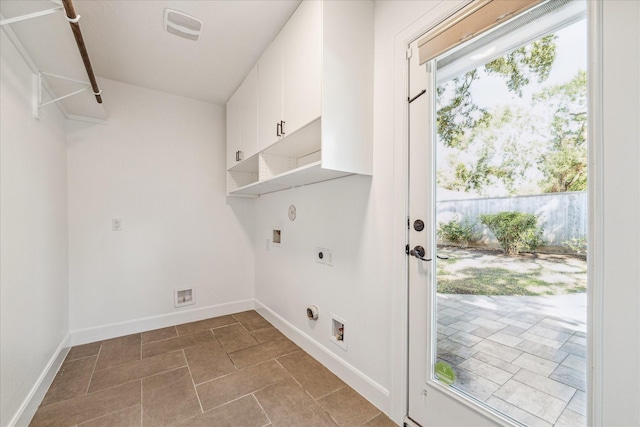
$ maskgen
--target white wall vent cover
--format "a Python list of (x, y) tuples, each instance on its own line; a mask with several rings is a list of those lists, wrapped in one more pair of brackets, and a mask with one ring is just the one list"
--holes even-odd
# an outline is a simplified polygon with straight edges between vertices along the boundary
[(164, 27), (166, 31), (177, 36), (196, 41), (198, 40), (202, 32), (203, 22), (196, 18), (181, 12), (167, 8), (164, 14)]

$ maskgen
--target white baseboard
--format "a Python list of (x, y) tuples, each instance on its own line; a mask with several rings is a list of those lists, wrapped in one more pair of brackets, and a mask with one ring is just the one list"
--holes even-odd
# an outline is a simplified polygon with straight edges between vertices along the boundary
[(205, 319), (215, 317), (231, 314), (254, 309), (254, 299), (249, 299), (200, 308), (186, 310), (182, 309), (176, 312), (116, 323), (94, 327), (74, 330), (70, 331), (71, 340), (70, 345), (74, 346), (118, 337), (152, 330)]
[(336, 375), (386, 414), (389, 412), (390, 400), (390, 394), (388, 390), (356, 368), (326, 348), (311, 337), (296, 327), (258, 300), (255, 300), (255, 309), (285, 335), (305, 351), (321, 363)]
[(59, 369), (66, 357), (69, 351), (70, 334), (67, 334), (62, 341), (48, 362), (43, 371), (16, 413), (9, 423), (7, 427), (17, 427), (28, 426), (45, 396)]

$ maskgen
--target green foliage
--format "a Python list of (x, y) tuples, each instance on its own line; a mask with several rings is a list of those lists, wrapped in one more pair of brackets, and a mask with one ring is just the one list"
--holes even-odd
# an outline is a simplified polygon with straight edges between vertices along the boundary
[(577, 254), (586, 254), (587, 250), (587, 239), (583, 238), (575, 238), (575, 237), (567, 241), (563, 241), (563, 245), (567, 246), (569, 249)]
[[(491, 115), (487, 110), (480, 107), (473, 102), (470, 89), (474, 81), (480, 78), (479, 68), (470, 71), (460, 77), (456, 78), (437, 88), (437, 100), (438, 110), (436, 126), (438, 135), (446, 147), (457, 147), (464, 150), (463, 138), (467, 130), (472, 129), (491, 120)], [(534, 76), (539, 83), (547, 79), (556, 56), (555, 35), (550, 35), (485, 64), (483, 68), (486, 74), (495, 74), (506, 78), (507, 89), (522, 97), (522, 88), (528, 85)]]
[(444, 240), (466, 246), (471, 242), (476, 242), (481, 238), (481, 234), (476, 229), (476, 224), (472, 222), (466, 217), (461, 220), (455, 218), (445, 223), (439, 223), (437, 233), (438, 237)]
[(540, 184), (544, 192), (584, 191), (587, 187), (587, 134), (587, 87), (586, 72), (581, 70), (572, 80), (565, 84), (553, 86), (533, 96), (534, 103), (543, 103), (546, 109), (551, 112), (553, 118), (549, 135), (550, 145), (547, 152), (539, 158), (538, 163), (544, 177)]
[(539, 84), (548, 78), (551, 68), (556, 57), (556, 49), (555, 40), (557, 36), (551, 34), (526, 46), (520, 48), (485, 65), (485, 69), (488, 74), (497, 74), (507, 78), (507, 86), (511, 92), (518, 94), (518, 96), (522, 97), (522, 88), (528, 85), (532, 77), (536, 76)]
[[(473, 101), (470, 90), (471, 85), (478, 76), (478, 70), (475, 69), (460, 77), (456, 77), (449, 84), (437, 87), (437, 94), (439, 107), (436, 122), (438, 135), (446, 146), (464, 149), (464, 138), (466, 131), (489, 121), (491, 116), (486, 110), (477, 106)], [(443, 103), (447, 91), (453, 92), (448, 103)]]
[[(438, 185), (443, 188), (455, 191), (470, 192), (485, 195), (486, 190), (500, 188), (509, 194), (532, 192), (530, 179), (525, 173), (536, 164), (535, 160), (540, 146), (540, 141), (533, 141), (527, 136), (531, 133), (525, 129), (530, 123), (530, 114), (517, 107), (506, 106), (493, 111), (489, 121), (469, 130), (465, 138), (467, 148), (463, 150), (453, 149), (442, 149), (449, 167), (438, 167), (437, 175)], [(523, 139), (529, 140), (527, 144), (522, 143)]]
[(509, 255), (514, 255), (524, 250), (534, 251), (543, 244), (542, 234), (543, 228), (538, 225), (538, 216), (536, 215), (519, 212), (500, 212), (496, 214), (484, 214), (479, 216), (481, 223), (489, 228), (498, 241), (503, 252)]
[(582, 70), (566, 83), (544, 88), (532, 95), (530, 109), (506, 106), (490, 110), (475, 104), (471, 90), (484, 76), (501, 76), (509, 92), (522, 98), (523, 89), (534, 82), (541, 83), (547, 79), (556, 57), (556, 35), (548, 35), (437, 87), (437, 134), (449, 166), (438, 171), (437, 178), (439, 187), (457, 191), (471, 192), (481, 195), (498, 194), (505, 195), (579, 191), (585, 190), (587, 185), (587, 135), (586, 72)]

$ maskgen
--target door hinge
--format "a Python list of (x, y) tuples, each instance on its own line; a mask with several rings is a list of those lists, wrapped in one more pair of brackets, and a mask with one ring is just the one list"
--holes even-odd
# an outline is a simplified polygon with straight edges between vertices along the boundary
[(413, 52), (411, 47), (409, 47), (408, 49), (407, 47), (406, 55), (406, 59), (408, 60), (412, 58), (413, 54), (412, 52)]

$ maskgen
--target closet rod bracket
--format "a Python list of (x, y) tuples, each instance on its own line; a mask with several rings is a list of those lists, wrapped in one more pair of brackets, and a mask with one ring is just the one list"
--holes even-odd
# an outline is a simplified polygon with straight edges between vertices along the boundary
[(60, 6), (24, 15), (11, 18), (8, 18), (0, 20), (0, 26), (2, 26), (31, 19), (48, 15), (64, 10), (64, 8), (61, 4)]
[[(79, 80), (48, 73), (41, 72), (33, 74), (33, 88), (32, 111), (34, 118), (39, 119), (40, 108), (60, 101), (93, 88), (92, 87), (91, 83)], [(85, 87), (68, 94), (56, 98), (42, 103), (43, 75), (78, 83), (85, 85)], [(97, 96), (101, 94), (101, 90), (100, 93), (93, 93)]]

